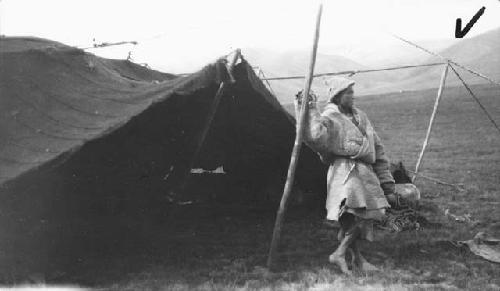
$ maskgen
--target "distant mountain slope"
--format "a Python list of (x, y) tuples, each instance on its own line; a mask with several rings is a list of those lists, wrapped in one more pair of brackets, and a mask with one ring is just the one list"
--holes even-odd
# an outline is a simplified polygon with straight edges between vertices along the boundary
[[(334, 46), (320, 47), (320, 52), (341, 55), (369, 67), (376, 68), (390, 66), (395, 66), (405, 64), (423, 63), (429, 58), (429, 54), (421, 50), (411, 47), (407, 44), (395, 38), (391, 38), (378, 43), (371, 43), (370, 45), (348, 44)], [(441, 51), (461, 41), (457, 39), (435, 39), (429, 40), (418, 41), (419, 44), (433, 51)]]
[[(270, 78), (275, 77), (298, 76), (304, 76), (309, 65), (309, 52), (305, 51), (295, 51), (277, 52), (260, 49), (242, 49), (243, 54), (255, 67), (257, 71), (261, 69), (265, 77)], [(409, 70), (398, 71), (382, 71), (370, 73), (356, 74), (350, 77), (357, 82), (355, 89), (357, 95), (364, 95), (392, 91), (405, 90), (407, 86), (403, 84), (408, 80), (405, 77)], [(341, 56), (324, 54), (318, 53), (316, 61), (315, 74), (371, 69), (350, 59)], [(294, 79), (290, 80), (283, 80), (269, 81), (271, 88), (279, 100), (283, 104), (292, 102), (296, 93), (304, 88), (304, 79)], [(329, 77), (315, 78), (312, 87), (316, 94), (325, 95), (327, 89), (323, 82)], [(403, 62), (400, 64), (415, 64), (410, 62)]]
[[(500, 82), (500, 27), (472, 38), (463, 40), (440, 52), (439, 54), (485, 75), (495, 80)], [(409, 71), (404, 77), (401, 82), (399, 82), (392, 87), (382, 88), (377, 89), (380, 91), (390, 91), (389, 89), (397, 90), (401, 89), (414, 90), (437, 87), (439, 83), (439, 79), (443, 71), (443, 67), (429, 67), (425, 68), (421, 68)], [(458, 69), (462, 76), (467, 82), (475, 84), (484, 83), (489, 82), (462, 70)], [(447, 85), (459, 85), (461, 84), (452, 71), (447, 79)], [(432, 62), (441, 61), (439, 57), (429, 56), (425, 62)]]
[[(298, 51), (276, 52), (267, 50), (247, 48), (241, 51), (248, 61), (263, 71), (266, 77), (301, 76), (305, 75), (309, 64), (310, 53), (306, 51)], [(349, 70), (353, 70), (366, 69), (366, 67), (347, 58), (341, 56), (322, 54), (318, 54), (316, 60), (315, 73), (322, 73)], [(273, 90), (278, 99), (283, 103), (291, 102), (295, 94), (304, 87), (304, 79), (297, 79), (295, 80), (290, 80), (270, 81)], [(321, 78), (317, 78), (313, 84), (313, 90), (322, 93), (326, 90)]]
[[(438, 52), (444, 56), (484, 74), (500, 82), (500, 27), (472, 38), (456, 41), (443, 41), (442, 44), (429, 42), (418, 42), (424, 47), (435, 50), (442, 46), (444, 49)], [(378, 93), (418, 90), (438, 87), (443, 66), (399, 70), (357, 74), (351, 77), (357, 82), (355, 89), (357, 95), (380, 94)], [(356, 62), (349, 58), (336, 55), (318, 54), (316, 64), (315, 73), (331, 72), (372, 68), (379, 68), (402, 65), (440, 62), (443, 60), (431, 56), (402, 42), (398, 49), (405, 52), (399, 52), (394, 55), (394, 62), (388, 62), (388, 50), (376, 45), (366, 51), (373, 50), (371, 58), (375, 59), (380, 57), (386, 65), (373, 66), (374, 62), (368, 62), (370, 66)], [(263, 70), (267, 77), (304, 75), (309, 63), (309, 52), (300, 51), (280, 53), (253, 49), (244, 49), (243, 53), (254, 65), (258, 66)], [(295, 93), (304, 87), (304, 79), (298, 80), (276, 81), (269, 82), (281, 103), (291, 102)], [(463, 78), (469, 83), (478, 84), (488, 82), (460, 69)], [(317, 78), (313, 84), (313, 89), (322, 95), (325, 91), (325, 87), (322, 83), (323, 78)], [(462, 85), (451, 70), (447, 79), (446, 85), (453, 86)], [(418, 53), (405, 53), (406, 51)]]

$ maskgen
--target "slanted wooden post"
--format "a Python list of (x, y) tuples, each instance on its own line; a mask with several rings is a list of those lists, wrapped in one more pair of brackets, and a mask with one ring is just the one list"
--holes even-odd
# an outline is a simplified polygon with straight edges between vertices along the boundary
[(314, 69), (316, 58), (317, 47), (319, 38), (321, 16), (322, 12), (322, 4), (319, 8), (316, 21), (316, 26), (312, 51), (311, 53), (309, 69), (305, 84), (305, 88), (303, 93), (303, 97), (300, 114), (297, 125), (296, 136), (289, 167), (286, 182), (284, 187), (284, 191), (277, 214), (270, 248), (267, 263), (268, 270), (270, 270), (272, 266), (280, 239), (282, 223), (283, 222), (287, 201), (293, 187), (296, 168), (302, 144), (303, 126), (306, 117), (309, 94), (311, 85), (313, 78)]
[(434, 121), (440, 100), (444, 89), (446, 77), (447, 76), (449, 64), (447, 63), (443, 71), (437, 96), (434, 105), (433, 109), (427, 130), (426, 136), (423, 143), (422, 148), (417, 161), (412, 182), (415, 183), (421, 163), (423, 159), (426, 148), (428, 144), (429, 139), (432, 129)]
[[(187, 168), (181, 177), (181, 181), (178, 186), (176, 191), (172, 194), (175, 196), (184, 192), (188, 181), (190, 176), (190, 172), (194, 165), (197, 160), (206, 138), (211, 127), (212, 122), (214, 118), (219, 104), (223, 95), (224, 91), (227, 86), (226, 81), (222, 81), (217, 91), (208, 114), (203, 128), (198, 139), (195, 150), (190, 159)], [(240, 49), (237, 49), (228, 67), (228, 71), (231, 83), (235, 83), (235, 79), (233, 75), (233, 69), (241, 53)], [(177, 197), (170, 197), (171, 199), (175, 199)]]

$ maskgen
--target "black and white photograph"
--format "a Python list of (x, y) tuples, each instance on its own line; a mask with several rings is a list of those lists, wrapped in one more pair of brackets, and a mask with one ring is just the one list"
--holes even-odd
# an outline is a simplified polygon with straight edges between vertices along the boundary
[(0, 290), (353, 290), (500, 290), (500, 0), (266, 0), (163, 1), (157, 0), (0, 0)]

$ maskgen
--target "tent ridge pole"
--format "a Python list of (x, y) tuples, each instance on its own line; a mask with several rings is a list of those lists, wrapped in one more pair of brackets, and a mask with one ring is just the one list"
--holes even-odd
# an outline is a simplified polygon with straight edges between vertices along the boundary
[(216, 113), (222, 97), (228, 83), (233, 83), (237, 80), (234, 78), (233, 71), (235, 65), (241, 54), (241, 49), (236, 49), (232, 59), (229, 65), (225, 66), (230, 80), (228, 81), (221, 81), (218, 89), (214, 97), (210, 108), (207, 114), (205, 123), (200, 134), (194, 151), (189, 161), (187, 169), (185, 169), (181, 177), (181, 181), (178, 186), (176, 191), (171, 192), (169, 195), (171, 200), (175, 201), (178, 195), (184, 192), (189, 180), (191, 170), (194, 166), (194, 164), (197, 160), (209, 131)]

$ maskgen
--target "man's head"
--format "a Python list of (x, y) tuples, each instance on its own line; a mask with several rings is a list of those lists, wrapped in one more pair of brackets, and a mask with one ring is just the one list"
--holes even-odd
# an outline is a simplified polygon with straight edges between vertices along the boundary
[(353, 87), (352, 85), (338, 93), (332, 98), (329, 101), (333, 103), (343, 107), (344, 108), (352, 108), (354, 103), (354, 92)]
[(355, 83), (354, 81), (346, 78), (334, 76), (325, 82), (328, 86), (328, 94), (329, 102), (339, 105), (345, 108), (352, 108), (353, 104), (353, 95), (354, 93), (353, 86)]

